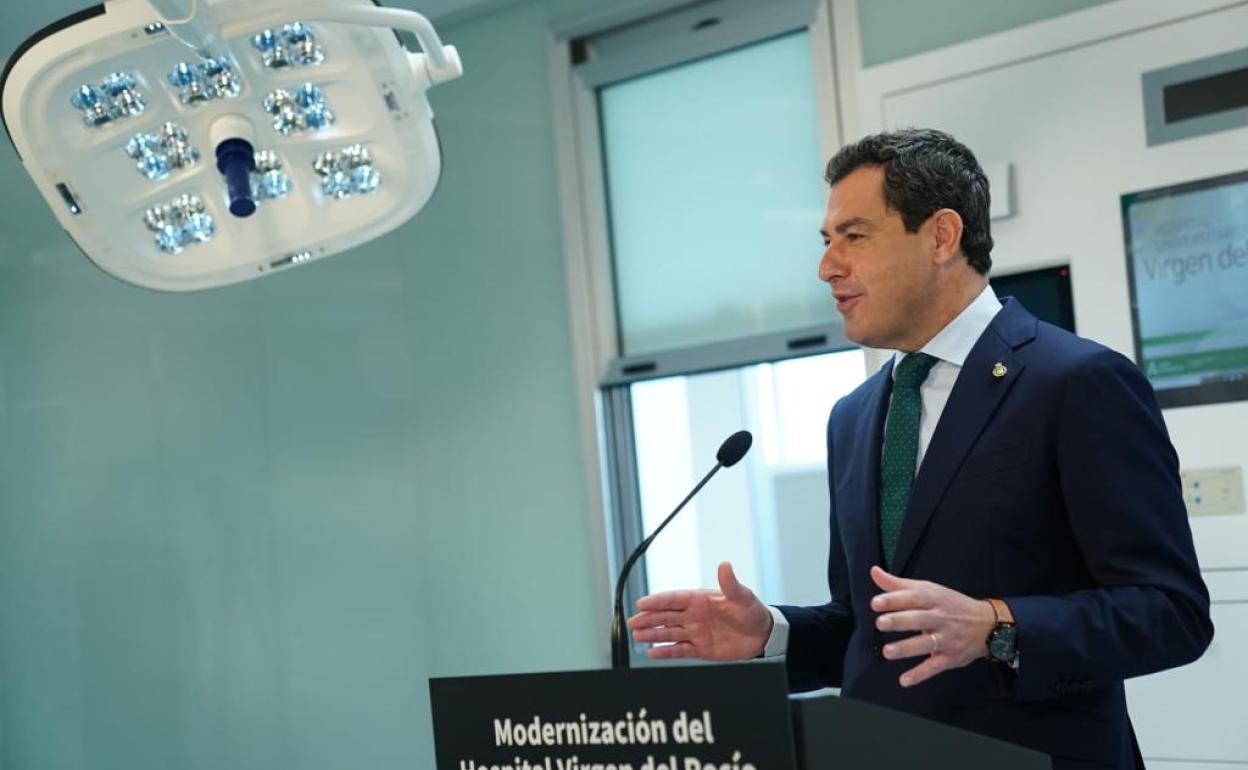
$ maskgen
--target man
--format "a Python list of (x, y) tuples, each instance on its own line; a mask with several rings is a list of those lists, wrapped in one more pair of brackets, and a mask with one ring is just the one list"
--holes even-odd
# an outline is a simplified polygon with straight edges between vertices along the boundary
[(987, 285), (991, 247), (988, 182), (971, 152), (945, 133), (907, 129), (869, 137), (840, 151), (827, 165), (828, 196), (819, 277), (829, 284), (851, 341), (897, 352), (883, 368), (835, 406), (827, 424), (830, 509), (829, 602), (821, 606), (767, 608), (721, 563), (718, 591), (678, 591), (644, 597), (629, 624), (637, 641), (658, 643), (651, 656), (732, 660), (784, 653), (793, 690), (840, 686), (843, 693), (1034, 748), (1054, 756), (1055, 768), (1142, 766), (1126, 707), (1122, 680), (1191, 662), (1205, 650), (1212, 637), (1208, 594), (1199, 572), (1178, 478), (1178, 464), (1150, 385), (1122, 355), (1037, 320), (1012, 299), (1001, 304)]

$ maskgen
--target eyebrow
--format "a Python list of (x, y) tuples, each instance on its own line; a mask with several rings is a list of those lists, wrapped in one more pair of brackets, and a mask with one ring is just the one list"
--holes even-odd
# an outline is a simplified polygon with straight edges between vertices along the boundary
[[(869, 220), (863, 217), (856, 217), (837, 223), (834, 229), (839, 234), (843, 234), (847, 231), (852, 228), (860, 227), (866, 229), (873, 229), (873, 226)], [(826, 229), (820, 228), (820, 234), (826, 239), (829, 235)]]

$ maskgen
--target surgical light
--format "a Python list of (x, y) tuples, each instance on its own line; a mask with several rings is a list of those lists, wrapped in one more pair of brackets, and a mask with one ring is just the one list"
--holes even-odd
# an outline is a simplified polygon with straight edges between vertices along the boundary
[[(463, 74), (455, 48), (443, 45), (427, 20), (416, 12), (376, 7), (371, 0), (112, 0), (38, 32), (10, 57), (0, 84), (4, 124), (23, 163), (60, 222), (86, 256), (110, 274), (131, 283), (161, 290), (188, 291), (235, 283), (345, 251), (388, 232), (414, 216), (430, 198), (441, 171), (441, 158), (426, 91)], [(409, 53), (393, 31), (413, 32), (422, 50)]]

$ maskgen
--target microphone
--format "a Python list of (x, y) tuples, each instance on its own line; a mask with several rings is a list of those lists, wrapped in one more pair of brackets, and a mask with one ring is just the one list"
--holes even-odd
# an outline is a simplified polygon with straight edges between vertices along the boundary
[(655, 538), (722, 467), (732, 467), (741, 460), (752, 446), (752, 435), (743, 429), (731, 435), (722, 443), (716, 454), (717, 463), (657, 528), (636, 547), (625, 562), (617, 580), (614, 601), (614, 615), (611, 636), (613, 669), (626, 669), (630, 667), (627, 637), (623, 607), (623, 595), (628, 575), (636, 561), (641, 557)]

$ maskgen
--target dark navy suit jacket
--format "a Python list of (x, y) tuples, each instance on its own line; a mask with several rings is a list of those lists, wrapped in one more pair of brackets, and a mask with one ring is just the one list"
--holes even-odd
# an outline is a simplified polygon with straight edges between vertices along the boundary
[[(1020, 662), (1017, 672), (983, 660), (909, 688), (900, 688), (899, 675), (922, 660), (885, 661), (879, 648), (894, 637), (876, 632), (869, 600), (880, 591), (869, 578), (870, 566), (881, 563), (878, 515), (878, 488), (882, 433), (892, 385), (891, 362), (834, 407), (828, 424), (828, 470), (831, 502), (830, 603), (814, 607), (780, 607), (791, 624), (786, 661), (792, 690), (841, 686), (843, 695), (885, 705), (1053, 754), (1056, 768), (1135, 767), (1138, 752), (1126, 709), (1123, 679), (1189, 663), (1205, 650), (1213, 635), (1207, 590), (1200, 576), (1180, 486), (1177, 461), (1151, 387), (1132, 362), (1111, 350), (1040, 321), (1009, 299), (966, 359), (917, 473), (894, 561), (894, 574), (938, 583), (974, 597), (1004, 597), (1017, 619)], [(1004, 377), (993, 376), (998, 361), (1007, 368)]]

